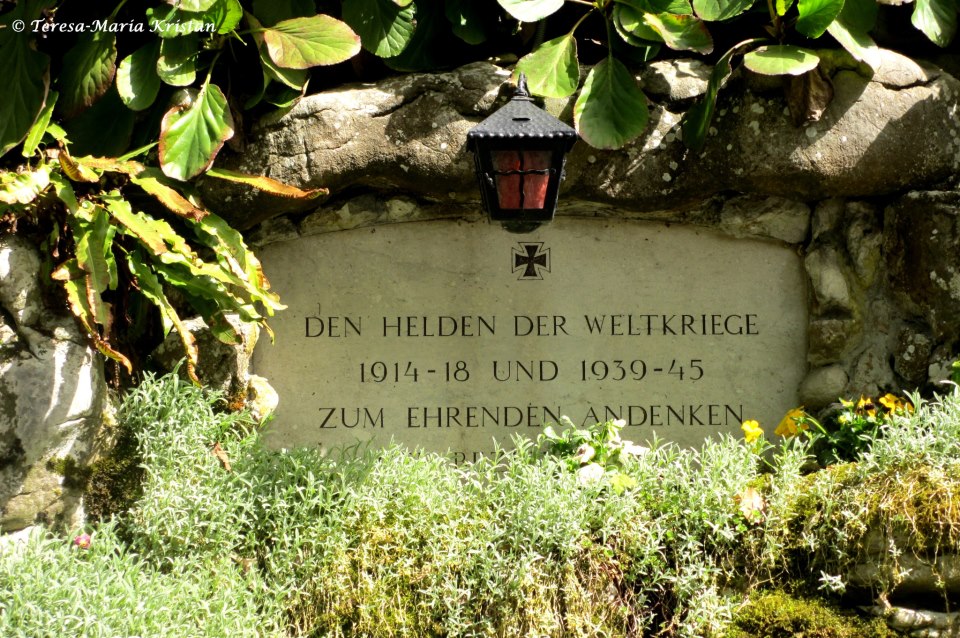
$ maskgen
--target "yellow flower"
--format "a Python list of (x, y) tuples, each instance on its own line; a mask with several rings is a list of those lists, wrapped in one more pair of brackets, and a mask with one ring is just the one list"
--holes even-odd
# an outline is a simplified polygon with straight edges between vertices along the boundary
[(872, 399), (861, 395), (861, 396), (856, 406), (857, 411), (867, 414), (869, 416), (876, 416), (876, 407)]
[(746, 443), (752, 443), (763, 436), (763, 431), (757, 420), (748, 420), (743, 422), (741, 428), (744, 434)]
[(798, 407), (789, 411), (781, 421), (775, 431), (776, 435), (784, 437), (791, 437), (797, 435), (799, 431), (808, 429), (808, 424), (800, 421), (807, 416), (802, 407)]
[(888, 392), (887, 394), (879, 398), (878, 402), (886, 408), (887, 410), (892, 412), (897, 410), (901, 406), (901, 402), (898, 397)]
[(913, 407), (910, 402), (902, 400), (891, 393), (887, 393), (887, 394), (879, 398), (878, 402), (886, 408), (891, 413), (896, 413), (900, 412), (905, 413), (913, 412)]

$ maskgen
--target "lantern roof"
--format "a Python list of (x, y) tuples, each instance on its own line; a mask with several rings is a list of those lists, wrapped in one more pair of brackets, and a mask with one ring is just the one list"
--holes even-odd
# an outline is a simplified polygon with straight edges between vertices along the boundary
[(521, 73), (515, 94), (510, 101), (470, 130), (467, 135), (467, 145), (470, 150), (476, 150), (475, 143), (480, 140), (526, 139), (531, 140), (555, 140), (569, 151), (579, 137), (575, 129), (557, 119), (535, 104), (527, 89), (526, 77)]

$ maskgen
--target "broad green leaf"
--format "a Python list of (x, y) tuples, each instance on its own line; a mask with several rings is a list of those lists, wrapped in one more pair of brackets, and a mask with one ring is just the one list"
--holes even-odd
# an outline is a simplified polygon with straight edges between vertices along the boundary
[(835, 39), (856, 59), (867, 64), (876, 70), (880, 64), (880, 51), (868, 33), (875, 25), (877, 13), (877, 3), (873, 0), (845, 0), (843, 8), (839, 16), (828, 26), (827, 31)]
[(313, 0), (254, 0), (252, 4), (252, 10), (258, 21), (269, 28), (279, 22), (293, 18), (311, 16), (317, 13), (315, 4)]
[(199, 91), (189, 89), (182, 91), (178, 103), (166, 113), (161, 124), (159, 159), (164, 174), (175, 179), (185, 181), (201, 173), (211, 166), (223, 143), (234, 135), (234, 123), (225, 97), (217, 85), (205, 84)]
[(170, 4), (175, 4), (180, 9), (184, 11), (195, 12), (202, 12), (211, 8), (219, 0), (165, 0)]
[(359, 52), (361, 47), (360, 38), (346, 24), (327, 15), (317, 15), (311, 17), (290, 19), (280, 22), (264, 31), (263, 36), (270, 58), (279, 66), (287, 68), (304, 69), (314, 66), (336, 64), (351, 58)]
[(753, 4), (755, 0), (693, 0), (693, 5), (696, 15), (704, 20), (712, 22), (726, 20), (741, 14), (750, 8)]
[(614, 9), (613, 18), (615, 27), (628, 43), (642, 47), (644, 42), (662, 42), (663, 40), (659, 33), (649, 26), (644, 19), (646, 14), (641, 10), (631, 7), (617, 4)]
[(682, 126), (682, 135), (685, 145), (689, 148), (696, 150), (702, 148), (714, 114), (718, 91), (725, 83), (732, 73), (731, 59), (744, 49), (763, 41), (759, 39), (751, 39), (740, 42), (725, 53), (716, 63), (709, 79), (706, 93), (697, 104), (685, 114)]
[(754, 72), (766, 75), (800, 75), (816, 68), (820, 60), (818, 56), (812, 51), (791, 45), (773, 45), (761, 47), (744, 55), (744, 65)]
[(238, 183), (242, 183), (277, 196), (296, 199), (312, 199), (329, 193), (328, 189), (322, 188), (302, 189), (286, 184), (265, 176), (251, 175), (220, 168), (211, 168), (206, 175)]
[(263, 37), (262, 27), (253, 15), (247, 14), (247, 18), (251, 28), (254, 41), (257, 47), (264, 75), (264, 82), (257, 100), (261, 99), (270, 80), (277, 81), (291, 88), (302, 92), (305, 88), (308, 78), (308, 71), (304, 69), (289, 69), (277, 66), (269, 56)]
[(776, 0), (775, 4), (776, 8), (777, 15), (782, 16), (786, 15), (787, 11), (793, 6), (795, 0)]
[(814, 39), (821, 36), (840, 13), (844, 4), (844, 0), (798, 0), (799, 17), (796, 23), (796, 29), (802, 34)]
[(107, 260), (107, 255), (112, 253), (112, 239), (115, 231), (110, 222), (110, 216), (104, 208), (98, 205), (94, 205), (89, 208), (91, 213), (89, 221), (83, 221), (76, 223), (74, 229), (75, 249), (79, 266), (87, 273), (92, 290), (99, 295), (106, 291), (112, 282), (116, 286), (116, 272), (111, 273)]
[(397, 56), (384, 59), (388, 67), (395, 70), (409, 72), (429, 70), (444, 66), (448, 63), (450, 47), (454, 42), (449, 28), (449, 24), (445, 18), (442, 4), (428, 0), (416, 0), (417, 14), (417, 27), (407, 47)]
[(933, 42), (941, 47), (945, 47), (952, 41), (957, 29), (957, 16), (958, 6), (956, 0), (917, 0), (911, 19), (912, 24), (929, 38)]
[(562, 7), (564, 0), (496, 0), (512, 17), (522, 22), (536, 22), (550, 16)]
[(517, 71), (526, 74), (530, 89), (534, 94), (547, 97), (560, 98), (567, 97), (575, 92), (579, 84), (579, 69), (576, 40), (571, 33), (543, 43), (535, 50), (521, 59), (517, 65)]
[(646, 127), (648, 119), (648, 109), (645, 96), (638, 86), (636, 80), (623, 64), (609, 56), (593, 67), (588, 75), (574, 108), (574, 119), (576, 127), (582, 138), (593, 147), (603, 149), (618, 149), (640, 135)]
[[(3, 97), (0, 101), (0, 157), (23, 140), (44, 107), (49, 87), (49, 57), (36, 51), (26, 32), (16, 33), (9, 25), (0, 23), (0, 70), (6, 86)], [(23, 2), (5, 17), (21, 15)]]
[(693, 15), (693, 9), (689, 0), (618, 0), (615, 6), (626, 6), (642, 13), (652, 13), (654, 14), (667, 13), (675, 15)]
[(113, 81), (116, 70), (116, 61), (117, 55), (115, 35), (104, 31), (90, 31), (81, 33), (76, 44), (64, 55), (64, 66), (60, 76), (60, 88), (61, 98), (59, 104), (65, 116), (70, 118), (93, 105), (107, 90)]
[(703, 21), (691, 15), (651, 14), (647, 13), (643, 17), (645, 24), (659, 34), (667, 46), (675, 50), (688, 50), (697, 52), (705, 55), (711, 53), (713, 49), (713, 40)]
[(416, 12), (414, 3), (402, 8), (390, 0), (351, 0), (343, 5), (342, 19), (361, 37), (363, 48), (383, 58), (399, 55), (408, 45), (414, 33), (416, 22)]
[(129, 146), (135, 121), (135, 113), (124, 105), (115, 86), (111, 86), (105, 95), (91, 107), (64, 125), (68, 132), (72, 142), (71, 149), (77, 156), (86, 155), (93, 155), (105, 157), (115, 157), (124, 153)]
[(445, 8), (445, 14), (455, 35), (466, 43), (474, 45), (481, 44), (488, 39), (490, 27), (490, 13), (487, 7), (480, 4), (490, 0), (446, 0), (444, 4)]
[(155, 198), (167, 208), (178, 215), (196, 220), (202, 219), (208, 212), (195, 206), (176, 190), (166, 183), (163, 173), (153, 168), (149, 168), (131, 177), (131, 181)]
[(122, 60), (118, 68), (116, 79), (117, 89), (121, 99), (128, 108), (135, 111), (141, 111), (152, 105), (159, 91), (161, 82), (156, 70), (160, 49), (160, 40), (154, 40)]
[(27, 204), (33, 201), (50, 184), (51, 176), (49, 168), (42, 163), (34, 170), (21, 172), (9, 171), (0, 171), (0, 202), (8, 204)]
[(216, 3), (205, 15), (215, 27), (216, 33), (224, 35), (231, 32), (237, 27), (243, 16), (243, 7), (238, 0), (218, 0)]
[(165, 327), (168, 333), (171, 328), (175, 328), (184, 347), (187, 358), (186, 362), (188, 375), (194, 383), (199, 384), (195, 371), (199, 354), (195, 339), (191, 333), (184, 325), (176, 311), (166, 296), (156, 275), (143, 259), (138, 251), (133, 251), (128, 255), (127, 264), (141, 293), (159, 309)]
[(22, 152), (22, 156), (27, 158), (33, 156), (49, 126), (54, 107), (58, 98), (58, 94), (55, 90), (48, 93), (46, 103), (33, 125), (30, 128), (24, 141)]
[(243, 16), (243, 9), (238, 0), (216, 0), (215, 4), (205, 11), (201, 12), (195, 12), (180, 10), (172, 7), (162, 6), (147, 9), (145, 13), (150, 30), (165, 39), (183, 36), (193, 33), (226, 34), (234, 30), (239, 23)]
[(196, 80), (196, 57), (198, 53), (199, 40), (197, 34), (191, 34), (186, 36), (162, 40), (160, 48), (160, 53), (156, 66), (157, 73), (161, 80), (167, 84), (178, 87), (192, 85)]

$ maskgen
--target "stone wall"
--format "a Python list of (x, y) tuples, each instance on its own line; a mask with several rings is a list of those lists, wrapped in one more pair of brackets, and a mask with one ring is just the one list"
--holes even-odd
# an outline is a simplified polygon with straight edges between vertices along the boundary
[[(697, 61), (676, 60), (653, 63), (638, 77), (652, 101), (650, 127), (637, 141), (618, 151), (598, 151), (581, 142), (570, 156), (559, 214), (640, 219), (710, 227), (736, 237), (760, 237), (794, 247), (803, 258), (809, 279), (808, 373), (800, 394), (808, 409), (819, 409), (842, 395), (933, 387), (960, 350), (960, 228), (955, 178), (960, 158), (960, 128), (956, 116), (960, 82), (940, 69), (884, 51), (882, 66), (873, 74), (843, 56), (824, 55), (835, 98), (817, 121), (794, 125), (779, 80), (739, 74), (722, 92), (714, 125), (702, 152), (689, 152), (679, 138), (682, 113), (705, 89), (710, 70)], [(217, 161), (225, 167), (260, 173), (301, 186), (329, 187), (329, 200), (320, 203), (278, 199), (215, 179), (201, 184), (207, 204), (246, 231), (259, 244), (308, 234), (419, 219), (480, 218), (478, 193), (465, 143), (466, 131), (504, 102), (509, 71), (483, 62), (446, 73), (405, 75), (370, 85), (350, 86), (305, 98), (286, 113), (260, 122), (245, 141), (247, 151)], [(46, 307), (39, 284), (40, 262), (37, 251), (16, 238), (0, 238), (0, 531), (15, 530), (43, 520), (77, 521), (82, 515), (78, 486), (103, 437), (107, 401), (101, 361), (64, 310)], [(545, 107), (570, 122), (572, 101), (551, 99)]]
[[(639, 78), (651, 100), (651, 125), (639, 140), (618, 151), (598, 151), (581, 142), (570, 156), (558, 215), (619, 216), (656, 221), (711, 227), (737, 237), (759, 237), (790, 244), (802, 255), (809, 279), (809, 372), (799, 394), (807, 409), (821, 409), (842, 396), (935, 388), (960, 348), (960, 257), (954, 180), (960, 157), (960, 125), (956, 117), (960, 85), (953, 75), (886, 50), (875, 74), (842, 55), (824, 57), (835, 98), (817, 120), (795, 126), (779, 78), (739, 75), (722, 91), (715, 122), (702, 152), (687, 151), (678, 136), (681, 113), (705, 90), (710, 69), (695, 60), (653, 62)], [(281, 117), (260, 123), (230, 166), (300, 185), (330, 187), (331, 198), (320, 206), (276, 200), (262, 194), (218, 183), (206, 185), (206, 199), (261, 244), (291, 237), (385, 223), (456, 217), (476, 220), (480, 210), (469, 153), (464, 148), (466, 132), (501, 104), (509, 70), (478, 62), (445, 74), (410, 75), (310, 96)], [(569, 122), (572, 103), (551, 99), (546, 108)]]
[(5, 532), (22, 529), (39, 522), (60, 523), (70, 526), (80, 522), (83, 516), (81, 499), (88, 467), (102, 442), (105, 423), (109, 420), (102, 358), (91, 348), (73, 318), (45, 305), (39, 279), (41, 264), (38, 249), (15, 236), (0, 236), (0, 531)]

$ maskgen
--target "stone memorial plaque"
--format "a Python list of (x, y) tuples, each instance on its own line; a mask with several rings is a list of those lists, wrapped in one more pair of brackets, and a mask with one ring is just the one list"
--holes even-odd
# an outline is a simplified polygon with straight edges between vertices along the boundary
[(691, 446), (720, 431), (738, 434), (742, 419), (758, 418), (770, 433), (786, 411), (797, 404), (797, 390), (806, 369), (807, 298), (801, 262), (793, 250), (775, 242), (732, 238), (704, 229), (633, 221), (562, 218), (528, 235), (514, 235), (487, 223), (431, 221), (387, 225), (321, 234), (267, 246), (260, 252), (265, 272), (289, 308), (271, 320), (277, 343), (262, 338), (255, 352), (254, 371), (270, 380), (282, 399), (265, 437), (273, 447), (317, 446), (336, 447), (374, 438), (377, 446), (393, 440), (431, 451), (451, 451), (458, 460), (493, 450), (495, 440), (507, 446), (513, 434), (531, 437), (563, 415), (583, 425), (616, 417), (628, 421), (623, 436), (640, 442), (654, 435)]

